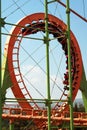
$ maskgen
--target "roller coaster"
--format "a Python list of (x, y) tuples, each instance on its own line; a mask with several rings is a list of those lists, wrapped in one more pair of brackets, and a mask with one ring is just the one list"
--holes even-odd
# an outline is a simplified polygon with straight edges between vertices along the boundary
[[(29, 15), (20, 20), (12, 29), (10, 33), (12, 35), (8, 35), (5, 46), (4, 51), (4, 56), (2, 68), (2, 95), (3, 105), (5, 101), (5, 96), (7, 88), (11, 87), (11, 89), (20, 107), (18, 108), (11, 108), (3, 107), (2, 110), (3, 110), (2, 117), (4, 119), (8, 119), (10, 122), (11, 127), (14, 123), (16, 119), (21, 120), (29, 120), (33, 125), (31, 129), (30, 127), (31, 130), (35, 129), (36, 130), (43, 130), (48, 129), (48, 114), (47, 107), (52, 105), (53, 103), (53, 105), (50, 110), (50, 119), (51, 129), (57, 129), (61, 128), (61, 129), (65, 128), (70, 129), (69, 126), (70, 120), (71, 120), (69, 111), (71, 102), (69, 102), (69, 94), (70, 96), (69, 87), (69, 76), (68, 63), (69, 59), (68, 54), (67, 34), (68, 36), (67, 30), (67, 26), (63, 21), (56, 17), (50, 14), (46, 15), (48, 16), (47, 21), (49, 35), (53, 35), (53, 39), (57, 39), (57, 44), (59, 44), (65, 56), (65, 71), (63, 75), (63, 79), (62, 84), (63, 88), (59, 99), (50, 99), (50, 101), (49, 102), (47, 98), (41, 99), (35, 99), (31, 96), (31, 92), (28, 90), (21, 71), (20, 64), (20, 51), (21, 45), (23, 42), (23, 40), (29, 36), (37, 34), (39, 32), (45, 33), (46, 31), (45, 13), (36, 13)], [(80, 89), (82, 93), (85, 110), (86, 112), (82, 113), (83, 112), (73, 112), (73, 123), (75, 127), (87, 127), (87, 85), (86, 77), (82, 60), (81, 52), (79, 46), (79, 45), (72, 31), (70, 31), (70, 41), (71, 45), (70, 49), (71, 57), (71, 67), (72, 87), (72, 101), (74, 101), (79, 89)], [(44, 37), (43, 39), (40, 38), (39, 40), (43, 40), (45, 46), (48, 38)], [(37, 104), (42, 103), (46, 105), (43, 109), (40, 105)], [(51, 40), (49, 37), (48, 41), (50, 42)], [(51, 78), (50, 76), (50, 80), (52, 80)], [(31, 42), (30, 45), (28, 46), (31, 46)], [(13, 129), (13, 127), (10, 128)]]

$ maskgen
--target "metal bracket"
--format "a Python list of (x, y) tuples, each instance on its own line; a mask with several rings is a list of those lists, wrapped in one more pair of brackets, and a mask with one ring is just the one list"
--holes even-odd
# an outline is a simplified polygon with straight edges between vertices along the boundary
[(4, 21), (6, 19), (4, 18), (0, 18), (0, 23), (1, 27), (5, 27), (3, 26), (7, 23)]

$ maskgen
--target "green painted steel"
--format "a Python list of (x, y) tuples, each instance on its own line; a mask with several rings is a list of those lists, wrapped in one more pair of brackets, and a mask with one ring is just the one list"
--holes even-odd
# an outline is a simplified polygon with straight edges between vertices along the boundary
[(51, 109), (50, 96), (50, 74), (49, 70), (50, 72), (49, 65), (49, 38), (48, 25), (48, 3), (47, 2), (49, 1), (45, 0), (45, 31), (46, 37), (45, 38), (46, 44), (45, 42), (46, 46), (46, 61), (47, 71), (46, 69), (47, 77), (47, 102), (46, 102), (48, 110), (48, 130), (51, 130), (51, 118), (50, 120), (51, 114)]
[(2, 102), (4, 103), (5, 100), (6, 90), (7, 89), (12, 86), (12, 81), (11, 81), (8, 69), (7, 61), (7, 57), (8, 56), (4, 55), (2, 67)]
[[(1, 100), (2, 103), (0, 103), (1, 106), (0, 107), (2, 107), (5, 101), (6, 90), (10, 87), (12, 86), (12, 84), (9, 73), (8, 69), (7, 60), (7, 55), (6, 57), (7, 53), (6, 51), (4, 54), (4, 55), (2, 67), (1, 74), (2, 77), (1, 82), (2, 80), (1, 87), (1, 91), (2, 89), (1, 94), (2, 92), (0, 100), (1, 98), (2, 102)], [(14, 128), (12, 123), (11, 125), (10, 123), (9, 129), (11, 130), (15, 130), (12, 128)], [(1, 114), (2, 116), (2, 111)], [(1, 130), (2, 130), (2, 128), (0, 129)], [(1, 121), (0, 123), (1, 124)], [(1, 126), (2, 125), (0, 125), (0, 126)]]
[(82, 95), (84, 105), (85, 109), (85, 112), (87, 112), (87, 83), (86, 76), (84, 68), (84, 65), (83, 67), (83, 71), (81, 84), (80, 88)]
[(67, 42), (68, 56), (68, 69), (69, 73), (68, 71), (69, 75), (69, 98), (68, 96), (69, 100), (70, 112), (70, 130), (74, 130), (73, 119), (73, 107), (72, 94), (72, 80), (71, 67), (71, 49), (70, 51), (71, 47), (70, 36), (70, 12), (69, 3), (70, 5), (69, 0), (66, 0), (66, 9), (67, 23)]
[(9, 124), (9, 130), (14, 130), (14, 122), (12, 120)]
[[(44, 39), (46, 47), (46, 61), (47, 71), (46, 69), (47, 73), (47, 98), (46, 103), (48, 110), (48, 130), (51, 130), (51, 118), (50, 120), (51, 114), (51, 105), (50, 88), (50, 74), (49, 57), (49, 40), (48, 23), (48, 2), (47, 0), (43, 0), (45, 1), (45, 33), (46, 35)], [(2, 70), (0, 70), (0, 130), (1, 130), (2, 118), (2, 106), (5, 100), (5, 97), (7, 88), (11, 87), (12, 85), (12, 81), (11, 81), (8, 69), (7, 60), (7, 51), (4, 56), (3, 64), (2, 66)], [(70, 119), (71, 117), (70, 124), (70, 130), (74, 130), (73, 119), (73, 110), (72, 93), (72, 83), (71, 66), (71, 61), (70, 44), (70, 15), (69, 0), (66, 0), (67, 4), (66, 6), (67, 22), (67, 37), (68, 53), (68, 59), (69, 79), (69, 83), (70, 93), (69, 98), (70, 114)], [(83, 100), (85, 108), (86, 113), (87, 111), (87, 82), (85, 73), (84, 68), (83, 66), (83, 73), (80, 89), (82, 93)], [(0, 1), (0, 55), (1, 53), (1, 30), (2, 26), (1, 21), (1, 0)], [(12, 125), (11, 123), (9, 129), (11, 130), (15, 129), (14, 128), (13, 122)], [(0, 69), (1, 67), (1, 54), (0, 56)], [(42, 40), (41, 38), (40, 40)]]
[(1, 36), (2, 38), (1, 33), (1, 27), (2, 29), (1, 20), (1, 0), (0, 1), (0, 130), (2, 129), (2, 92), (1, 83), (2, 85), (1, 80), (1, 58), (2, 60), (1, 55), (1, 46), (2, 48), (1, 44), (2, 46), (2, 41)]

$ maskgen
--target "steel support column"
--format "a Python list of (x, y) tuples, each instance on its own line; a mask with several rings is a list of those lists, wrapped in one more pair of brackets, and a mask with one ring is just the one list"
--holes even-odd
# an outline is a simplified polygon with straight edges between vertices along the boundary
[(9, 130), (14, 130), (14, 120), (10, 119), (9, 126)]
[(1, 0), (0, 1), (0, 130), (2, 130), (2, 91), (1, 93), (2, 89), (1, 87), (2, 83), (1, 80), (2, 82), (1, 75), (1, 58), (2, 60), (1, 55), (1, 30), (2, 26), (1, 19)]
[(68, 56), (68, 69), (69, 73), (68, 71), (69, 75), (69, 99), (70, 113), (70, 130), (74, 130), (73, 119), (73, 106), (72, 93), (72, 80), (71, 67), (71, 49), (70, 51), (71, 46), (70, 35), (70, 11), (69, 4), (69, 0), (66, 0), (66, 8), (67, 22), (67, 42)]
[(46, 34), (44, 41), (45, 39), (46, 49), (46, 61), (47, 71), (46, 69), (47, 73), (46, 71), (47, 75), (47, 102), (46, 105), (47, 103), (48, 115), (48, 130), (51, 130), (51, 121), (50, 123), (51, 110), (50, 97), (50, 75), (49, 62), (49, 37), (48, 24), (48, 2), (49, 1), (45, 0), (45, 36)]

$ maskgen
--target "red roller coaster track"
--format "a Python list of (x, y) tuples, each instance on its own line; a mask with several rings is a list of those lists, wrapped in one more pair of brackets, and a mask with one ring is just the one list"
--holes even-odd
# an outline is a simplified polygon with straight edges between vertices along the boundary
[[(26, 95), (29, 95), (30, 98), (34, 103), (38, 110), (41, 109), (35, 102), (32, 98), (28, 90), (27, 91), (27, 87), (24, 82), (21, 74), (19, 60), (19, 54), (20, 44), (22, 40), (22, 38), (28, 35), (36, 33), (40, 31), (45, 32), (44, 13), (37, 13), (27, 16), (21, 20), (16, 24), (18, 25), (14, 27), (11, 32), (12, 35), (8, 37), (7, 42), (6, 40), (5, 52), (7, 55), (7, 61), (10, 77), (13, 84), (12, 88), (11, 88), (14, 94), (17, 99), (22, 98), (20, 99), (25, 99), (24, 102), (19, 102), (20, 106), (23, 108), (33, 109), (33, 107), (29, 103), (26, 98)], [(71, 40), (71, 51), (72, 69), (72, 78), (73, 96), (73, 100), (74, 100), (80, 86), (80, 83), (82, 75), (82, 61), (81, 54), (78, 43), (74, 35), (71, 30), (70, 34)], [(50, 34), (54, 34), (53, 35), (58, 41), (60, 43), (65, 54), (66, 60), (66, 62), (68, 58), (67, 53), (67, 40), (66, 42), (67, 35), (67, 31), (66, 33), (67, 26), (60, 20), (56, 17), (51, 15), (48, 15), (48, 29)], [(55, 105), (54, 108), (56, 112), (56, 109), (60, 112), (68, 109), (68, 103), (66, 102), (62, 104), (60, 108), (58, 108), (58, 104)], [(67, 87), (69, 83), (68, 82), (68, 71), (64, 73), (64, 79), (63, 83), (65, 87), (64, 88), (64, 93), (63, 93), (64, 95), (66, 90), (67, 92), (68, 87)], [(69, 92), (66, 97), (66, 101), (68, 97)], [(24, 94), (22, 90), (26, 90)], [(67, 68), (67, 61), (66, 63), (66, 70)], [(16, 58), (13, 57), (15, 56)], [(22, 83), (22, 88), (21, 86)], [(43, 118), (42, 121), (43, 123)]]
[[(39, 121), (38, 125), (38, 129), (43, 130), (45, 129), (47, 124), (46, 125), (47, 119), (47, 111), (45, 110), (36, 110), (30, 109), (14, 108), (3, 108), (4, 113), (2, 115), (3, 118), (9, 119), (13, 121), (18, 119), (18, 120), (22, 119), (23, 120), (30, 120), (32, 119), (37, 121), (38, 123)], [(63, 111), (63, 113), (61, 113), (58, 111), (53, 110), (51, 114), (51, 116), (52, 126), (56, 126), (54, 125), (58, 126), (64, 124), (66, 121), (66, 124), (69, 124), (70, 120), (70, 113), (66, 111)], [(74, 123), (74, 126), (87, 126), (87, 113), (75, 112), (73, 113), (74, 121), (73, 119)], [(4, 112), (8, 111), (8, 113), (7, 114)], [(29, 113), (31, 114), (26, 114)], [(42, 121), (43, 123), (40, 122)]]

